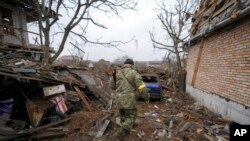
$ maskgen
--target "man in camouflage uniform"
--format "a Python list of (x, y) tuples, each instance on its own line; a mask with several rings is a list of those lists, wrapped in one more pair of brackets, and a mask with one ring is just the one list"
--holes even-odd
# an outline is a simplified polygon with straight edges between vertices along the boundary
[(141, 76), (133, 69), (134, 65), (134, 64), (133, 60), (129, 59), (127, 59), (124, 63), (124, 65), (122, 69), (117, 72), (116, 76), (116, 80), (112, 79), (110, 81), (110, 86), (111, 88), (116, 90), (116, 93), (115, 98), (117, 106), (119, 109), (120, 116), (121, 122), (120, 120), (121, 126), (119, 130), (118, 137), (119, 140), (124, 140), (125, 135), (129, 133), (130, 130), (133, 126), (137, 116), (136, 102), (136, 98), (135, 94), (138, 93), (142, 95), (146, 102), (149, 102), (149, 95)]

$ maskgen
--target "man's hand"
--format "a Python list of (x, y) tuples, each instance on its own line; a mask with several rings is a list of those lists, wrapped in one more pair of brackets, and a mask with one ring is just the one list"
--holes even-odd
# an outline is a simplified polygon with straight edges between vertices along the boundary
[(143, 97), (146, 102), (149, 103), (149, 97), (150, 99), (149, 95), (148, 90), (145, 86), (144, 88), (140, 90), (140, 93)]

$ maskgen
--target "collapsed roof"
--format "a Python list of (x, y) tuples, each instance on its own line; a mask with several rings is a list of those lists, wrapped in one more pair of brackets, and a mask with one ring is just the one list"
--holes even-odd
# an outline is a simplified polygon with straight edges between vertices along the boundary
[(192, 18), (192, 26), (190, 30), (190, 34), (191, 38), (185, 43), (185, 46), (187, 46), (195, 43), (205, 35), (207, 35), (213, 32), (214, 31), (224, 27), (250, 14), (250, 0), (200, 0), (200, 5), (198, 9), (194, 14)]
[[(36, 7), (34, 2), (32, 1), (34, 0), (2, 0), (2, 2), (3, 2), (10, 5), (21, 8), (22, 9), (23, 9), (27, 16), (27, 22), (31, 22), (38, 21), (38, 17), (39, 17), (38, 15), (40, 14)], [(56, 15), (54, 11), (52, 10), (49, 11), (51, 12), (49, 18), (51, 18), (55, 16)], [(47, 9), (48, 9), (48, 7), (44, 7)], [(41, 5), (40, 5), (41, 7), (43, 6)]]

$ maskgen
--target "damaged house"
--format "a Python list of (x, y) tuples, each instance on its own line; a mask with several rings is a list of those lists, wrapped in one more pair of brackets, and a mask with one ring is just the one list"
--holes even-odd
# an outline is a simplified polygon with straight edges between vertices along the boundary
[(202, 0), (198, 9), (194, 15), (192, 21), (193, 23), (190, 31), (191, 37), (187, 43), (185, 44), (189, 52), (187, 60), (187, 68), (186, 91), (197, 100), (200, 104), (204, 105), (213, 111), (222, 115), (223, 117), (241, 124), (250, 124), (250, 0), (215, 0), (217, 1), (209, 0)]
[(28, 44), (28, 38), (27, 27), (27, 23), (32, 21), (31, 19), (27, 17), (27, 16), (22, 9), (15, 6), (17, 4), (13, 1), (1, 1), (0, 4), (0, 36), (1, 46), (5, 45), (6, 46), (27, 46)]
[[(46, 109), (54, 105), (48, 101), (49, 98), (45, 99), (46, 95), (62, 93), (66, 92), (65, 87), (69, 78), (59, 76), (54, 73), (52, 67), (50, 70), (42, 68), (41, 63), (43, 52), (41, 46), (29, 44), (28, 33), (39, 35), (39, 34), (27, 30), (27, 23), (36, 21), (36, 12), (31, 6), (25, 3), (26, 1), (6, 0), (0, 1), (0, 95), (1, 93), (0, 102), (0, 127), (7, 125), (15, 129), (24, 129), (30, 124), (34, 127), (39, 126), (42, 119), (45, 115)], [(83, 83), (74, 81), (76, 82), (72, 82), (80, 87), (84, 87)], [(62, 111), (67, 111), (67, 108), (63, 107)], [(49, 88), (50, 92), (46, 92)], [(41, 105), (37, 107), (33, 105)], [(33, 101), (32, 99), (37, 99)]]
[[(32, 34), (41, 35), (27, 30), (27, 23), (36, 21), (36, 11), (27, 3), (32, 1), (1, 0), (0, 5), (0, 95), (0, 140), (12, 140), (21, 136), (26, 136), (34, 133), (34, 130), (39, 130), (58, 124), (57, 122), (65, 118), (63, 121), (68, 121), (67, 116), (75, 112), (83, 109), (87, 111), (91, 111), (97, 106), (100, 108), (105, 107), (110, 99), (109, 94), (104, 87), (105, 83), (98, 79), (96, 79), (96, 74), (87, 67), (83, 66), (79, 67), (55, 66), (43, 66), (41, 61), (43, 57), (43, 51), (41, 46), (29, 44), (28, 33)], [(15, 131), (25, 130), (21, 135)], [(56, 123), (49, 126), (40, 127), (50, 123)], [(66, 131), (57, 132), (55, 133), (66, 134)], [(51, 53), (55, 52), (51, 47), (50, 52)], [(93, 106), (91, 100), (95, 102)], [(51, 133), (51, 131), (43, 130)]]
[[(27, 30), (27, 24), (33, 22), (37, 21), (35, 17), (37, 17), (37, 14), (31, 6), (25, 3), (27, 1), (22, 1), (17, 2), (16, 0), (4, 0), (0, 2), (0, 49), (5, 52), (9, 51), (16, 52), (20, 52), (24, 54), (31, 59), (39, 61), (42, 59), (42, 54), (43, 54), (41, 46), (32, 44), (29, 43), (28, 34), (31, 34), (40, 36), (40, 34), (30, 31)], [(53, 52), (53, 48), (50, 48), (50, 51)]]

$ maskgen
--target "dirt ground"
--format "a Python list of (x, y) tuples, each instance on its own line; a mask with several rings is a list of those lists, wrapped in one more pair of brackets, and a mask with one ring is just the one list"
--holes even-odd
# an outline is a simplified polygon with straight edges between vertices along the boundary
[[(223, 119), (218, 115), (197, 104), (188, 94), (172, 92), (168, 91), (164, 91), (161, 101), (151, 101), (148, 105), (143, 101), (138, 101), (137, 110), (138, 108), (137, 119), (134, 127), (131, 131), (130, 134), (126, 136), (125, 141), (141, 141), (143, 140), (148, 141), (158, 140), (163, 141), (215, 141), (217, 140), (222, 141), (227, 141), (229, 138), (229, 133), (228, 129), (229, 121)], [(117, 117), (120, 117), (117, 114), (117, 109), (114, 114), (108, 118), (111, 122), (104, 133), (102, 137), (98, 138), (94, 138), (95, 132), (99, 130), (93, 128), (98, 120), (108, 114), (104, 112), (99, 111), (91, 112), (80, 112), (75, 114), (73, 119), (68, 123), (66, 127), (68, 127), (71, 132), (65, 136), (62, 140), (67, 141), (83, 141), (88, 140), (105, 141), (113, 140), (115, 139), (114, 134), (118, 131), (119, 127), (118, 122), (116, 122)]]

